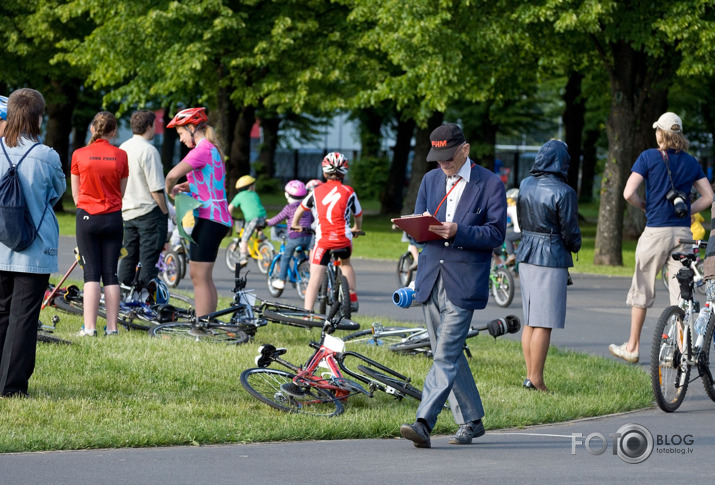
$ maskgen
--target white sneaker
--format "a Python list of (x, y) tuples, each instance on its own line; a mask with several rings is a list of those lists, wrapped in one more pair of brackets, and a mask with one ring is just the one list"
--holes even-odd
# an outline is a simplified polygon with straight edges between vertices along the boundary
[(97, 335), (97, 331), (95, 330), (85, 330), (84, 325), (80, 331), (76, 333), (76, 336), (81, 337), (89, 336), (96, 337)]
[(283, 280), (275, 279), (277, 280), (273, 280), (271, 284), (276, 289), (284, 289), (285, 287), (285, 283)]
[(609, 352), (613, 355), (626, 361), (630, 363), (637, 363), (639, 360), (639, 352), (630, 352), (626, 350), (627, 343), (623, 343), (622, 345), (617, 345), (613, 344), (609, 345)]

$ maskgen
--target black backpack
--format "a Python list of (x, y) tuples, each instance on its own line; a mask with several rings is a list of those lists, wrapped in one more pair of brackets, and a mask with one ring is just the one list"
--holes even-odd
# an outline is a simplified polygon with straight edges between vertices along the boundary
[[(4, 142), (0, 138), (0, 145), (11, 168), (0, 179), (0, 242), (14, 251), (22, 251), (33, 243), (40, 227), (36, 227), (26, 203), (18, 173), (18, 168), (30, 151), (41, 143), (36, 143), (30, 147), (17, 164), (13, 165), (6, 151)], [(39, 225), (44, 219), (46, 208)]]

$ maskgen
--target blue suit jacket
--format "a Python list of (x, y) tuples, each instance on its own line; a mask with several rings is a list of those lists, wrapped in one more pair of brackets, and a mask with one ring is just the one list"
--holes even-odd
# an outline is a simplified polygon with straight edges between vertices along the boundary
[[(452, 221), (459, 225), (454, 239), (429, 241), (419, 255), (419, 264), (415, 283), (416, 300), (423, 303), (428, 299), (440, 273), (447, 296), (452, 303), (464, 309), (482, 309), (487, 305), (489, 291), (488, 287), (492, 250), (504, 242), (506, 230), (506, 201), (504, 185), (494, 173), (478, 165), (471, 167), (470, 180), (465, 187)], [(427, 173), (422, 180), (415, 207), (416, 215), (428, 211), (433, 214), (446, 192), (446, 175), (438, 168)], [(445, 222), (446, 208), (444, 204), (435, 218)], [(468, 159), (465, 163), (473, 163)]]

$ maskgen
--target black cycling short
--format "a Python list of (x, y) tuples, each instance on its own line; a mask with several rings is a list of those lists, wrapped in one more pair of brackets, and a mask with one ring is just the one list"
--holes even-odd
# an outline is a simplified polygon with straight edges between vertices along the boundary
[(189, 254), (191, 261), (200, 262), (215, 262), (220, 244), (222, 240), (228, 233), (230, 228), (227, 226), (207, 219), (197, 218), (190, 237), (195, 241), (190, 243)]
[(77, 209), (76, 218), (76, 238), (84, 272), (84, 282), (98, 282), (102, 281), (105, 286), (118, 284), (117, 270), (120, 253), (123, 243), (123, 222), (121, 210), (109, 213), (92, 215), (82, 209)]
[(316, 247), (313, 254), (313, 259), (311, 260), (311, 264), (318, 264), (322, 266), (327, 266), (331, 259), (331, 254), (342, 260), (349, 259), (351, 255), (352, 246), (334, 249), (328, 249)]

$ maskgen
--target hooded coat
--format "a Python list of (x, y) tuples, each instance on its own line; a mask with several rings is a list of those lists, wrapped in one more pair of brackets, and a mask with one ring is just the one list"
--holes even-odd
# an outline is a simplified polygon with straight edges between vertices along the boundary
[(542, 146), (535, 159), (535, 163), (530, 171), (531, 176), (521, 182), (517, 204), (518, 221), (522, 232), (522, 238), (516, 252), (518, 261), (540, 266), (569, 268), (573, 266), (572, 253), (579, 251), (581, 246), (581, 235), (578, 223), (577, 194), (567, 183), (567, 174), (570, 158), (566, 144), (557, 140), (551, 140)]

